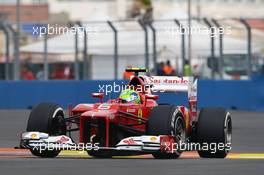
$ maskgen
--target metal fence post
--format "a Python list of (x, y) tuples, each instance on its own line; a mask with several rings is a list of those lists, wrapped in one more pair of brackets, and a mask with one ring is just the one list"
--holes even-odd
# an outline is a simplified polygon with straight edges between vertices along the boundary
[(16, 31), (14, 37), (15, 35), (15, 43), (17, 44), (14, 44), (14, 48), (15, 66), (16, 64), (14, 71), (15, 69), (15, 77), (14, 75), (15, 80), (20, 80), (21, 77), (20, 72), (20, 38), (21, 34), (20, 36), (21, 25), (20, 27), (21, 23), (21, 15), (20, 17), (21, 13), (20, 14), (21, 10), (21, 0), (16, 0)]
[(49, 72), (48, 57), (48, 42), (47, 44), (48, 40), (48, 31), (47, 31), (48, 29), (46, 28), (44, 36), (44, 49), (43, 56), (44, 72), (44, 80), (48, 80), (49, 78)]
[(88, 79), (89, 75), (88, 77), (88, 72), (87, 67), (88, 69), (88, 64), (87, 49), (87, 33), (85, 29), (84, 31), (84, 43), (83, 58), (84, 59), (83, 70), (84, 75), (83, 77), (84, 79)]
[(157, 75), (157, 49), (156, 30), (152, 23), (149, 23), (150, 29), (152, 30), (153, 44), (153, 60), (154, 70), (154, 74)]
[[(77, 28), (75, 35), (75, 57), (74, 68), (75, 80), (80, 80), (79, 71), (79, 61), (78, 57), (79, 53), (78, 47), (79, 49), (78, 41), (79, 43), (79, 31)], [(70, 26), (73, 27), (74, 27), (74, 25)]]
[(8, 29), (10, 30), (13, 36), (14, 50), (14, 61), (13, 63), (14, 67), (13, 65), (14, 75), (14, 80), (20, 80), (20, 65), (19, 50), (19, 38), (18, 33), (14, 30), (10, 24), (7, 24)]
[(249, 77), (251, 76), (252, 72), (252, 59), (251, 46), (252, 38), (251, 27), (245, 19), (240, 19), (240, 22), (246, 27), (247, 33), (247, 57), (248, 67), (247, 72)]
[(118, 51), (118, 32), (117, 30), (111, 21), (107, 21), (108, 24), (113, 31), (114, 33), (114, 79), (117, 80), (118, 78), (118, 58), (119, 60), (118, 56), (119, 58)]
[(183, 28), (180, 22), (178, 21), (180, 20), (175, 19), (174, 21), (181, 30), (181, 48), (182, 62), (182, 72), (184, 72), (184, 67), (186, 59), (185, 52), (185, 28)]
[(4, 32), (5, 36), (5, 41), (6, 39), (5, 43), (6, 47), (5, 48), (5, 58), (6, 56), (5, 65), (5, 80), (9, 80), (10, 79), (9, 72), (9, 56), (10, 58), (9, 51), (9, 35), (8, 31), (6, 27), (3, 23), (0, 23), (0, 30), (2, 30)]
[[(219, 62), (219, 68), (220, 78), (223, 79), (223, 37), (224, 33), (220, 32), (219, 33), (219, 59), (218, 64)], [(212, 20), (212, 21), (216, 26), (218, 29), (222, 27), (221, 26), (218, 22), (217, 20), (213, 19)], [(221, 31), (223, 30), (218, 30)]]
[(148, 32), (146, 24), (141, 20), (138, 20), (139, 23), (143, 30), (145, 34), (145, 65), (146, 69), (149, 69), (149, 52), (148, 37)]
[(212, 58), (211, 65), (211, 71), (212, 69), (211, 74), (213, 80), (215, 77), (215, 49), (214, 45), (215, 41), (215, 31), (211, 24), (206, 17), (205, 19), (204, 17), (204, 21), (206, 25), (207, 25), (210, 30), (211, 36), (210, 34), (211, 44), (211, 60)]
[[(90, 72), (90, 62), (88, 62), (87, 51), (88, 50), (87, 47), (88, 49), (87, 44), (87, 39), (88, 41), (87, 37), (88, 35), (86, 30), (84, 26), (79, 22), (77, 22), (78, 26), (82, 27), (83, 29), (84, 39), (83, 54), (83, 78), (84, 80), (89, 78), (89, 79), (91, 78), (90, 75), (91, 77)], [(88, 71), (87, 69), (89, 69), (89, 72)], [(87, 74), (89, 73), (89, 75)]]
[(78, 29), (75, 35), (75, 61), (74, 65), (75, 75), (75, 80), (79, 80), (80, 79), (79, 76), (79, 66), (78, 55), (79, 53), (78, 46), (79, 48), (78, 44), (79, 40), (78, 39), (79, 35), (78, 34)]

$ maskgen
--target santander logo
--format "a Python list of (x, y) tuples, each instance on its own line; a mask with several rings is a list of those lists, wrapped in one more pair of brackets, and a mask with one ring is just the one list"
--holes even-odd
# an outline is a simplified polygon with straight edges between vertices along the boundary
[(61, 136), (59, 140), (58, 139), (58, 143), (64, 143), (70, 140), (68, 139), (70, 138), (64, 137), (66, 136)]
[(131, 138), (129, 139), (127, 139), (123, 141), (125, 143), (129, 145), (136, 144), (136, 142)]
[(154, 77), (148, 77), (147, 80), (150, 84), (171, 84), (169, 85), (178, 84), (188, 84), (188, 80), (183, 78), (184, 77), (178, 78), (180, 77), (158, 77), (152, 76)]

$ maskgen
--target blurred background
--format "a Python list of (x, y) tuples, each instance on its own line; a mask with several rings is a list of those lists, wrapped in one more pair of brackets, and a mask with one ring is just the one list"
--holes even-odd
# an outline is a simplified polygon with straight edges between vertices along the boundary
[(151, 75), (193, 75), (201, 79), (246, 80), (255, 75), (264, 75), (264, 0), (0, 0), (0, 80), (108, 80), (129, 78), (128, 74), (124, 72), (126, 67), (148, 67)]

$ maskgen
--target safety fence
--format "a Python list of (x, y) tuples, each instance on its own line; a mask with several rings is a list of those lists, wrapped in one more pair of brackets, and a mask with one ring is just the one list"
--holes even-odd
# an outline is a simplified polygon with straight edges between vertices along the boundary
[[(66, 108), (70, 104), (75, 105), (79, 103), (93, 103), (99, 100), (91, 97), (91, 92), (97, 92), (101, 89), (106, 90), (106, 85), (122, 84), (126, 81), (118, 81), (18, 81), (16, 82), (12, 81), (0, 82), (0, 109), (22, 109), (29, 108), (41, 102), (51, 102), (56, 103)], [(249, 110), (258, 111), (264, 111), (264, 78), (254, 78), (251, 80), (240, 81), (208, 80), (200, 80), (198, 83), (198, 108), (207, 107), (223, 107), (229, 109)], [(178, 105), (187, 105), (187, 94), (175, 93), (160, 93), (158, 101), (160, 103), (166, 103)], [(106, 95), (104, 100), (117, 97), (118, 93), (112, 93), (107, 95)]]
[[(20, 37), (14, 29), (13, 25), (6, 21), (0, 21), (0, 33), (4, 34), (5, 45), (2, 62), (0, 60), (0, 79), (11, 80), (24, 80), (39, 79), (37, 80), (60, 79), (91, 80), (102, 79), (122, 79), (125, 66), (145, 67), (150, 69), (152, 74), (158, 74), (160, 63), (164, 63), (169, 60), (177, 75), (184, 75), (184, 66), (191, 64), (192, 68), (192, 73), (196, 76), (213, 79), (234, 79), (238, 77), (244, 77), (260, 71), (263, 63), (263, 53), (261, 56), (261, 50), (262, 46), (257, 45), (252, 41), (261, 40), (250, 24), (253, 19), (238, 19), (234, 18), (222, 19), (199, 19), (193, 18), (191, 27), (187, 25), (187, 19), (162, 19), (153, 21), (150, 24), (140, 20), (94, 21), (81, 21), (71, 22), (67, 25), (58, 24), (26, 23), (21, 26), (21, 30)], [(18, 43), (21, 39), (21, 36), (27, 36), (28, 40), (35, 42), (19, 47)], [(188, 41), (191, 35), (192, 41)], [(28, 78), (28, 74), (33, 74), (29, 77)]]

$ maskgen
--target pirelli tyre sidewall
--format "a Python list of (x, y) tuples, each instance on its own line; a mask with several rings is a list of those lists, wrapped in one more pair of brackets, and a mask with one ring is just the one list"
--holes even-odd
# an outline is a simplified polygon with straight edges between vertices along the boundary
[[(56, 104), (50, 103), (41, 103), (33, 108), (30, 114), (28, 121), (27, 128), (27, 132), (34, 131), (42, 132), (47, 133), (51, 136), (61, 135), (65, 135), (66, 133), (66, 124), (64, 118), (64, 114), (63, 109)], [(30, 151), (31, 151), (33, 155), (41, 157), (55, 157), (61, 152), (58, 150), (42, 150), (41, 153), (38, 149), (34, 148), (31, 148)]]
[[(181, 142), (184, 143), (186, 138), (186, 128), (185, 121), (181, 112), (177, 108), (176, 106), (170, 105), (163, 105), (155, 107), (154, 107), (150, 115), (149, 120), (147, 126), (147, 134), (152, 135), (170, 135), (174, 136), (176, 144)], [(177, 149), (175, 153), (167, 153), (158, 151), (158, 152), (153, 154), (154, 158), (167, 159), (177, 158), (181, 155), (181, 151)]]
[[(197, 140), (200, 145), (202, 145), (207, 144), (210, 149), (206, 150), (198, 150), (200, 157), (207, 158), (225, 158), (229, 152), (231, 148), (232, 134), (232, 125), (231, 114), (224, 109), (222, 108), (203, 108), (205, 109), (201, 109), (198, 120), (197, 129)], [(215, 146), (214, 149), (211, 149), (212, 145)], [(221, 146), (221, 148), (220, 145), (225, 145), (225, 147)]]

